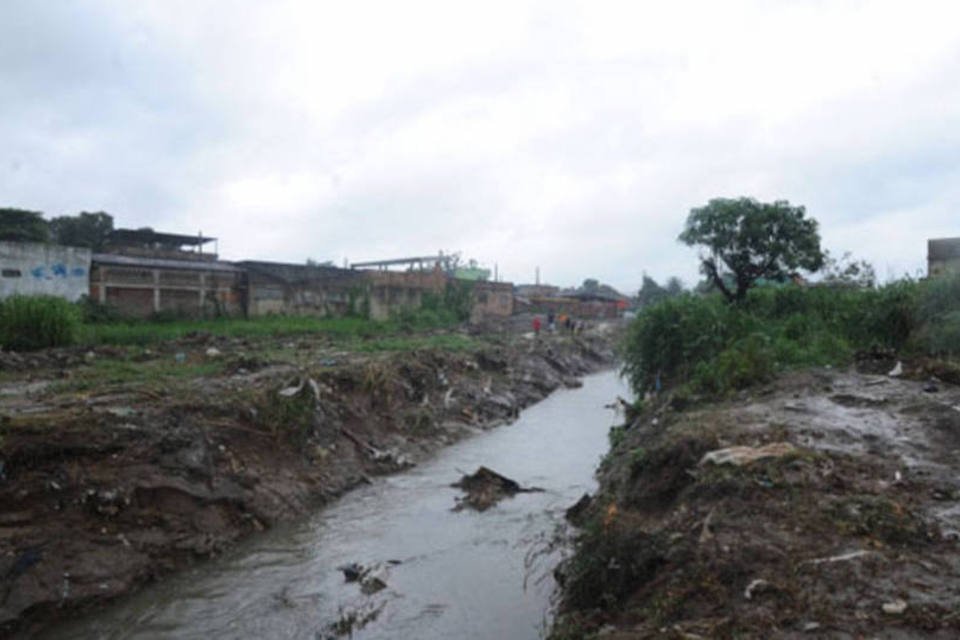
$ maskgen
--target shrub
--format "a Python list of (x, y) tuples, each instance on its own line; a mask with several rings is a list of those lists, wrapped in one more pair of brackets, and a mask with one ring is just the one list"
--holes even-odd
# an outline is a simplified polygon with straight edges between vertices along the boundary
[(780, 367), (838, 364), (848, 361), (857, 350), (881, 348), (900, 350), (912, 342), (914, 347), (929, 353), (960, 353), (960, 276), (924, 283), (905, 280), (877, 288), (861, 288), (846, 286), (787, 286), (752, 289), (741, 305), (726, 305), (721, 297), (688, 295), (664, 301), (644, 309), (628, 329), (624, 350), (624, 371), (637, 394), (662, 386), (691, 384), (698, 391), (721, 395), (771, 378)]
[(69, 345), (75, 342), (80, 325), (80, 312), (77, 307), (64, 299), (53, 296), (31, 296), (15, 295), (0, 303), (0, 345), (6, 349), (22, 351)]
[(955, 355), (960, 353), (960, 275), (939, 278), (922, 283), (915, 296), (914, 311), (911, 319), (915, 327), (912, 339), (914, 348), (935, 355)]

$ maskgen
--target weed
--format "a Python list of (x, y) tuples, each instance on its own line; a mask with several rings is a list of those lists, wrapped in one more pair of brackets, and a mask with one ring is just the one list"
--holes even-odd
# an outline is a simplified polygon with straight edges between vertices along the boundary
[(960, 275), (920, 283), (906, 280), (875, 288), (811, 287), (791, 286), (752, 290), (742, 305), (728, 305), (717, 295), (700, 296), (686, 295), (668, 299), (643, 310), (630, 327), (623, 347), (624, 371), (638, 395), (654, 388), (692, 383), (696, 391), (718, 396), (770, 379), (778, 370), (788, 367), (848, 363), (856, 351), (878, 348), (898, 350), (906, 348), (933, 354), (960, 353)]
[(14, 295), (0, 303), (0, 346), (6, 349), (21, 351), (34, 350), (50, 347), (70, 345), (75, 342), (80, 324), (80, 313), (76, 306), (59, 297), (51, 296), (34, 296)]

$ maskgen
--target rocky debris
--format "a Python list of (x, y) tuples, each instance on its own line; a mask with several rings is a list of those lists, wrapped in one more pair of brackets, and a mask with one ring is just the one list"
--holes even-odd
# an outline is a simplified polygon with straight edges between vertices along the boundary
[(565, 511), (565, 518), (571, 523), (575, 525), (579, 525), (582, 523), (587, 511), (592, 504), (592, 498), (590, 494), (584, 493), (582, 497), (573, 505)]
[(458, 511), (468, 508), (481, 512), (485, 511), (506, 497), (511, 497), (519, 493), (544, 492), (542, 488), (535, 487), (523, 488), (517, 482), (498, 473), (482, 465), (473, 475), (465, 475), (457, 482), (450, 486), (462, 489), (467, 495), (457, 498), (454, 510)]
[(631, 428), (623, 429), (598, 471), (601, 487), (584, 513), (574, 556), (562, 565), (563, 595), (552, 638), (587, 637), (606, 627), (615, 638), (706, 637), (960, 638), (956, 568), (960, 563), (959, 531), (960, 389), (940, 381), (936, 395), (923, 390), (931, 367), (919, 376), (912, 370), (898, 378), (848, 371), (794, 371), (742, 397), (714, 403), (698, 402), (676, 411), (668, 393), (648, 402)]
[(882, 607), (883, 612), (890, 615), (899, 615), (904, 613), (908, 607), (908, 603), (902, 599), (898, 599), (893, 601), (884, 603)]
[(349, 563), (336, 568), (343, 573), (346, 582), (356, 582), (361, 578), (365, 571), (363, 565), (356, 563)]
[(347, 583), (359, 582), (361, 592), (365, 595), (371, 595), (387, 588), (388, 566), (399, 564), (399, 561), (389, 561), (386, 563), (379, 563), (369, 566), (365, 566), (359, 563), (354, 562), (339, 566), (337, 569), (343, 573)]
[(786, 442), (776, 442), (758, 447), (742, 446), (736, 446), (708, 452), (700, 461), (701, 466), (709, 464), (721, 465), (728, 464), (736, 466), (743, 466), (761, 460), (772, 458), (780, 458), (797, 453), (797, 448)]

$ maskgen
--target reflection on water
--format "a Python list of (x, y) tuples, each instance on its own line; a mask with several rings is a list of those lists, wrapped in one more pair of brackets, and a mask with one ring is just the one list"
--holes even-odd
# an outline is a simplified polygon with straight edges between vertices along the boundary
[[(155, 585), (105, 611), (55, 630), (48, 637), (118, 638), (325, 638), (332, 623), (352, 612), (375, 619), (352, 637), (364, 639), (409, 638), (535, 639), (541, 636), (554, 586), (550, 572), (558, 556), (534, 554), (562, 521), (564, 509), (594, 487), (593, 470), (607, 447), (606, 433), (615, 416), (603, 406), (625, 390), (615, 373), (609, 372), (586, 377), (582, 389), (561, 391), (523, 413), (518, 422), (454, 445), (419, 467), (357, 490), (317, 515), (296, 524), (276, 527), (227, 555)], [(484, 464), (524, 485), (545, 487), (546, 493), (519, 494), (484, 513), (450, 511), (459, 492), (448, 484)], [(361, 594), (358, 584), (346, 584), (337, 566), (348, 562), (383, 563), (387, 588), (369, 597)]]

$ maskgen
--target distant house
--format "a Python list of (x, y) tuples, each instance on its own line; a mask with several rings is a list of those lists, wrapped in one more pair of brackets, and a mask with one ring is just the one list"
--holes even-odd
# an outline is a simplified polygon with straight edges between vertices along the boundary
[(933, 277), (950, 273), (960, 273), (960, 238), (928, 239), (928, 276)]
[(90, 272), (89, 293), (91, 299), (113, 307), (130, 316), (145, 317), (160, 313), (189, 316), (237, 315), (243, 313), (243, 270), (229, 263), (219, 261), (216, 254), (203, 252), (203, 246), (216, 240), (207, 237), (156, 232), (152, 230), (117, 229), (109, 236), (104, 252), (93, 254)]
[(272, 314), (338, 316), (356, 313), (378, 320), (384, 320), (403, 310), (420, 308), (425, 293), (442, 293), (447, 280), (445, 273), (426, 259), (415, 258), (411, 264), (416, 266), (404, 271), (393, 271), (379, 267), (383, 264), (405, 263), (403, 260), (361, 264), (354, 267), (374, 266), (378, 268), (355, 268), (345, 269), (329, 266), (253, 261), (237, 262), (236, 266), (246, 272), (246, 307), (249, 315), (258, 316)]
[(477, 281), (473, 283), (471, 293), (472, 297), (471, 322), (479, 322), (488, 318), (508, 317), (514, 313), (514, 303), (513, 284), (508, 282)]
[(360, 305), (367, 286), (367, 279), (361, 271), (327, 266), (257, 261), (242, 261), (235, 264), (246, 272), (246, 306), (249, 316), (259, 316), (273, 314), (330, 316), (343, 316), (353, 312), (361, 312)]
[(88, 292), (88, 279), (91, 266), (91, 254), (90, 249), (42, 243), (22, 242), (0, 242), (0, 300), (16, 294), (31, 295), (53, 295), (72, 301), (78, 300)]

